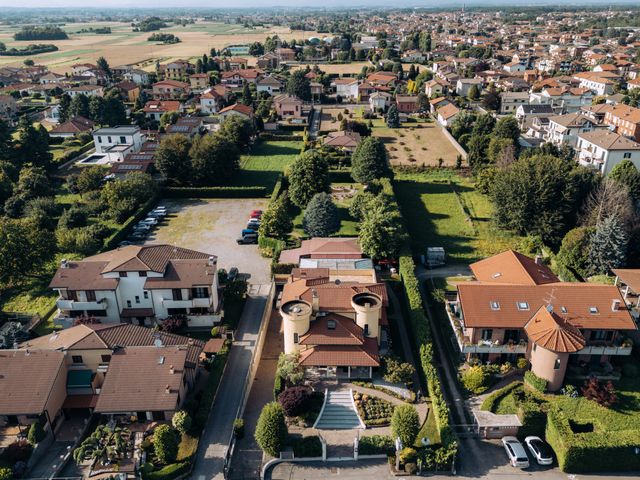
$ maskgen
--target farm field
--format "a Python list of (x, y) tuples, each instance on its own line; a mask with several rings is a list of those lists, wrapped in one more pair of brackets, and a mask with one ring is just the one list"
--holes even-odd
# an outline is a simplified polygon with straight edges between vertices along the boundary
[(264, 186), (268, 192), (272, 191), (279, 177), (287, 166), (299, 155), (302, 143), (298, 141), (263, 141), (255, 146), (249, 154), (242, 156), (240, 163), (241, 168), (234, 180), (233, 185), (242, 186)]
[(390, 162), (395, 165), (440, 166), (440, 159), (442, 159), (442, 166), (455, 166), (457, 157), (460, 153), (435, 123), (405, 123), (401, 128), (391, 129), (385, 126), (378, 126), (381, 122), (376, 122), (372, 135), (381, 138), (386, 145)]
[[(241, 25), (202, 21), (188, 26), (171, 26), (159, 31), (163, 33), (173, 33), (181, 39), (181, 43), (170, 45), (164, 45), (146, 41), (153, 32), (132, 32), (131, 24), (114, 22), (105, 22), (68, 24), (63, 27), (71, 37), (67, 40), (53, 40), (45, 42), (58, 46), (59, 51), (29, 57), (39, 64), (47, 65), (51, 70), (60, 73), (70, 72), (71, 65), (85, 62), (94, 63), (98, 57), (104, 56), (112, 66), (129, 64), (148, 69), (153, 69), (156, 61), (165, 62), (179, 58), (192, 58), (199, 57), (213, 48), (220, 49), (230, 44), (263, 41), (268, 36), (276, 34), (286, 41), (299, 36), (299, 32), (291, 32), (288, 27), (257, 28), (251, 29)], [(13, 41), (13, 35), (21, 26), (0, 26), (0, 41), (6, 44), (7, 48), (24, 46), (30, 42), (19, 42)], [(78, 33), (82, 28), (112, 27), (112, 34), (98, 35), (91, 33)], [(21, 65), (25, 57), (0, 57), (0, 65)], [(306, 32), (310, 37), (314, 32)]]
[(416, 173), (407, 173), (397, 172), (395, 179), (395, 190), (411, 239), (413, 252), (423, 252), (427, 246), (441, 246), (445, 248), (448, 257), (459, 263), (470, 263), (510, 248), (516, 248), (522, 239), (501, 231), (494, 227), (491, 221), (493, 207), (487, 197), (476, 190), (472, 180), (462, 177), (451, 169)]

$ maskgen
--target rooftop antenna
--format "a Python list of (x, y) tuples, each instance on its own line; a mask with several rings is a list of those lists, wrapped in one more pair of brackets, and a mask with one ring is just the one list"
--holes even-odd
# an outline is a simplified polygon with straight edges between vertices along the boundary
[(555, 288), (553, 288), (548, 294), (548, 296), (544, 300), (546, 304), (546, 308), (548, 312), (552, 313), (554, 311), (553, 306), (553, 302), (556, 298), (557, 297), (553, 294), (555, 293)]

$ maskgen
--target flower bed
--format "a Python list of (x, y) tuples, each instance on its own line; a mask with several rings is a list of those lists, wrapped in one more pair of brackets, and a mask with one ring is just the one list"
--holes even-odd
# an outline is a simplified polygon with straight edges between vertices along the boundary
[(356, 392), (354, 392), (354, 400), (359, 414), (366, 426), (382, 426), (389, 425), (395, 408), (395, 406), (389, 402), (380, 398)]

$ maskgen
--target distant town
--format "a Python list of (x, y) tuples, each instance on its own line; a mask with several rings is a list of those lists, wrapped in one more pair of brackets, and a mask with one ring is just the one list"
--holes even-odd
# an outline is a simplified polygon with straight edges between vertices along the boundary
[(94, 8), (8, 9), (0, 13), (0, 479), (277, 479), (435, 477), (490, 478), (638, 478), (640, 470), (640, 8), (631, 5), (510, 7), (500, 9), (476, 4), (452, 8), (334, 7), (319, 8)]

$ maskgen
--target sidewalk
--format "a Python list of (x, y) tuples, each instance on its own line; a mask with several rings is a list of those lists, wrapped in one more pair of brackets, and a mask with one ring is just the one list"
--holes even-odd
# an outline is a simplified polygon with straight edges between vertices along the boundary
[(218, 388), (218, 393), (201, 439), (196, 457), (195, 466), (191, 476), (194, 480), (223, 479), (223, 473), (224, 461), (229, 443), (233, 433), (233, 423), (242, 400), (244, 386), (255, 350), (262, 317), (266, 304), (269, 288), (269, 284), (259, 286), (253, 285), (241, 316), (236, 336), (230, 351), (225, 371)]

